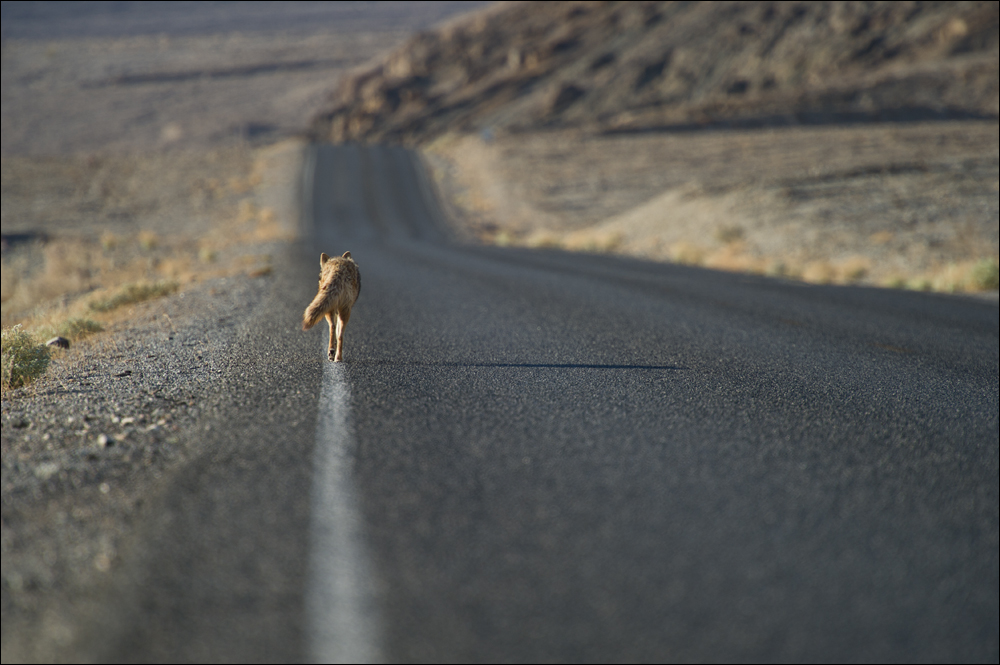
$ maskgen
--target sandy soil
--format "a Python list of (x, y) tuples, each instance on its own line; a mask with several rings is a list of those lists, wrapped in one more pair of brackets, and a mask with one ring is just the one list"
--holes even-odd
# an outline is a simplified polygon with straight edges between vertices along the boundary
[(997, 125), (991, 121), (864, 124), (719, 131), (598, 134), (571, 130), (522, 134), (444, 136), (427, 147), (440, 187), (472, 236), (487, 242), (608, 252), (823, 282), (854, 283), (951, 291), (982, 291), (972, 274), (996, 263), (1000, 222)]
[(99, 151), (145, 150), (167, 146), (204, 146), (242, 138), (255, 144), (301, 133), (311, 112), (319, 108), (337, 77), (347, 69), (357, 66), (401, 40), (400, 33), (370, 33), (353, 35), (317, 34), (289, 38), (250, 34), (172, 37), (154, 36), (72, 40), (53, 42), (8, 40), (3, 43), (3, 73), (0, 151), (5, 155), (44, 155)]

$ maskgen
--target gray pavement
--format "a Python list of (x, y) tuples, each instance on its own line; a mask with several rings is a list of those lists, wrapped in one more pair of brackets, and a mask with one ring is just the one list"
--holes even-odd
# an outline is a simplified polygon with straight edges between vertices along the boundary
[(998, 323), (996, 303), (915, 293), (800, 284), (608, 257), (452, 244), (416, 156), (400, 148), (322, 146), (307, 165), (305, 217), (315, 240), (288, 257), (272, 296), (242, 333), (244, 354), (229, 361), (212, 435), (219, 441), (152, 509), (144, 546), (137, 547), (127, 616), (110, 658), (124, 660), (299, 660), (317, 643), (301, 597), (319, 583), (310, 564), (310, 481), (326, 331), (298, 332), (298, 321), (315, 285), (319, 253), (351, 251), (363, 274), (363, 289), (345, 335), (342, 444), (361, 521), (358, 550), (368, 553), (376, 654), (391, 661), (997, 661), (998, 655)]

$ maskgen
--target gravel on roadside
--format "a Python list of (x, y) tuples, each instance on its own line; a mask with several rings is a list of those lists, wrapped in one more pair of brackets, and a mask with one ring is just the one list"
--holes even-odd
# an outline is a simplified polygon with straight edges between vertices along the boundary
[[(3, 660), (52, 661), (65, 656), (65, 649), (79, 638), (80, 623), (116, 570), (121, 542), (135, 527), (140, 507), (185, 461), (198, 453), (201, 430), (219, 398), (214, 385), (221, 371), (219, 363), (240, 344), (240, 331), (271, 287), (274, 276), (240, 276), (205, 281), (168, 297), (135, 306), (131, 318), (104, 334), (85, 340), (56, 356), (48, 373), (35, 383), (11, 393), (0, 406), (0, 439), (2, 443), (2, 583), (1, 594)], [(281, 242), (268, 249), (278, 254)]]

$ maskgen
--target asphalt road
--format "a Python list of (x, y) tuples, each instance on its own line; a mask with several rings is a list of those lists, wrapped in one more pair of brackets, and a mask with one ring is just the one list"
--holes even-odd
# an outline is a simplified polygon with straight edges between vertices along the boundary
[[(256, 303), (228, 367), (207, 433), (213, 444), (151, 506), (124, 581), (116, 627), (100, 632), (105, 657), (114, 660), (282, 660), (356, 658), (397, 661), (998, 661), (1000, 561), (998, 557), (998, 311), (996, 303), (919, 293), (807, 285), (610, 257), (464, 246), (450, 242), (418, 159), (402, 148), (316, 147), (305, 169), (306, 220), (314, 240), (288, 254), (269, 302)], [(351, 251), (363, 274), (363, 289), (347, 329), (344, 365), (333, 367), (325, 358), (326, 330), (298, 331), (301, 312), (314, 292), (319, 253)]]

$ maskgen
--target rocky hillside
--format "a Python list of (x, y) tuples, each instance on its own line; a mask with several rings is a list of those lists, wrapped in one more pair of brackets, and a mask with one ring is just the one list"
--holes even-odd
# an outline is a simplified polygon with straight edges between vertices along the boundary
[(528, 2), (499, 4), (417, 36), (382, 62), (344, 79), (328, 107), (311, 125), (314, 139), (421, 142), (448, 131), (512, 131), (574, 127), (603, 132), (693, 128), (714, 125), (746, 127), (855, 121), (990, 118), (998, 115), (998, 2), (715, 2)]

